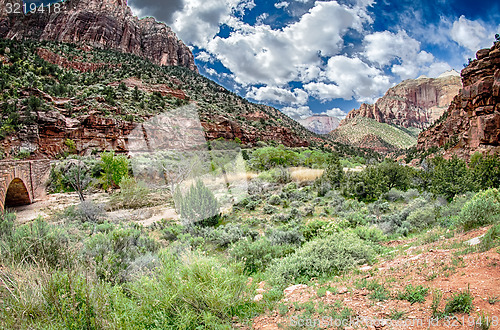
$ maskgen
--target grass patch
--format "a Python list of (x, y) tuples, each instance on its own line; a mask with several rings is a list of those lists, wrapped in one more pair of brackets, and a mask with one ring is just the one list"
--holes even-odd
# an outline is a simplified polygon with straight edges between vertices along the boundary
[(421, 303), (425, 302), (425, 298), (427, 294), (429, 289), (420, 285), (415, 287), (411, 284), (406, 286), (404, 291), (398, 294), (397, 298), (400, 300), (406, 300), (412, 304), (416, 303), (417, 302)]

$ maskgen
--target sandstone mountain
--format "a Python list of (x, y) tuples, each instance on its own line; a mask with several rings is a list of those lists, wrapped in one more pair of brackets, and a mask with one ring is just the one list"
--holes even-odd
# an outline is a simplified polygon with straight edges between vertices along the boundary
[(417, 79), (406, 80), (399, 84), (389, 89), (383, 97), (377, 100), (375, 104), (362, 104), (359, 109), (352, 110), (348, 115), (344, 121), (340, 123), (341, 127), (346, 121), (356, 117), (363, 117), (370, 118), (382, 123), (393, 124), (407, 128), (412, 127), (423, 129), (430, 126), (434, 121), (438, 119), (450, 104), (454, 96), (456, 96), (462, 86), (460, 80), (459, 74), (455, 71), (449, 71), (436, 78), (421, 77)]
[(443, 148), (445, 155), (456, 154), (466, 158), (477, 151), (487, 153), (500, 152), (500, 42), (496, 42), (494, 46), (489, 49), (479, 50), (476, 54), (476, 58), (461, 72), (463, 88), (453, 101), (448, 109), (434, 126), (423, 132), (419, 135), (417, 149), (422, 151), (432, 148)]
[(339, 126), (339, 119), (326, 115), (314, 115), (307, 118), (298, 120), (298, 122), (311, 131), (318, 134), (327, 134)]
[(23, 3), (19, 0), (0, 0), (0, 38), (14, 39), (19, 40), (23, 39), (46, 40), (82, 44), (129, 53), (144, 57), (159, 65), (178, 65), (197, 71), (192, 53), (186, 45), (178, 39), (174, 32), (167, 26), (150, 18), (139, 19), (133, 15), (125, 0), (69, 0), (58, 4), (57, 11), (53, 5), (51, 10), (46, 9), (43, 13), (39, 12), (25, 14), (8, 14), (6, 3)]
[[(303, 147), (328, 143), (276, 109), (268, 106), (253, 104), (188, 68), (177, 66), (158, 66), (143, 58), (130, 54), (63, 43), (4, 40), (0, 39), (0, 93), (0, 105), (2, 109), (0, 120), (0, 157), (18, 157), (27, 153), (34, 157), (47, 157), (52, 158), (67, 152), (83, 154), (113, 149), (120, 153), (128, 151), (128, 136), (137, 126), (164, 113), (170, 113), (185, 106), (194, 107), (198, 117), (196, 120), (208, 140), (220, 139), (238, 141), (244, 145), (253, 146), (260, 142), (281, 144), (292, 147)], [(184, 142), (174, 137), (172, 143), (182, 146)]]

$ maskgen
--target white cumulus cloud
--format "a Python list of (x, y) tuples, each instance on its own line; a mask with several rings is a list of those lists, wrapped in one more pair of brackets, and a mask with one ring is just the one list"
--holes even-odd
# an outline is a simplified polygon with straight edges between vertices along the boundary
[(334, 109), (330, 109), (322, 113), (331, 117), (335, 117), (339, 119), (344, 119), (347, 115), (348, 114), (339, 108), (332, 108)]
[(458, 20), (453, 23), (450, 33), (452, 39), (460, 45), (474, 52), (485, 46), (489, 43), (491, 43), (491, 40), (487, 40), (489, 36), (488, 36), (486, 28), (478, 21), (474, 21), (468, 20), (463, 14)]
[(376, 68), (371, 67), (360, 59), (356, 57), (352, 58), (344, 56), (334, 56), (328, 60), (326, 72), (326, 78), (324, 82), (312, 82), (305, 85), (304, 88), (322, 101), (326, 101), (338, 98), (342, 98), (348, 100), (354, 98), (359, 101), (364, 102), (371, 101), (385, 91), (391, 86), (390, 77), (384, 74), (384, 72)]
[(285, 107), (281, 109), (282, 112), (291, 118), (296, 120), (308, 118), (314, 114), (308, 106), (301, 106), (299, 107)]
[(257, 101), (261, 101), (277, 103), (283, 104), (302, 105), (308, 102), (308, 94), (304, 91), (298, 88), (291, 90), (274, 86), (265, 86), (260, 88), (254, 87), (251, 88), (246, 95), (246, 97), (253, 99)]

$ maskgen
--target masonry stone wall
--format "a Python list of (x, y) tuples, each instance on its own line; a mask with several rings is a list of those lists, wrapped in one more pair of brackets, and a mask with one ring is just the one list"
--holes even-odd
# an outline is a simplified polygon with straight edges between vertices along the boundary
[(43, 198), (45, 194), (45, 188), (50, 172), (50, 160), (34, 160), (32, 161), (0, 161), (0, 210), (4, 210), (6, 206), (14, 206), (30, 204), (37, 199)]

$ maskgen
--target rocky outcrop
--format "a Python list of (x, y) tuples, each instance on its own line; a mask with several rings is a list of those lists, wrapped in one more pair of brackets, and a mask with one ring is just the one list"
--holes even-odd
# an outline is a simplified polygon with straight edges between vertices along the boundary
[(496, 42), (494, 46), (489, 49), (484, 49), (477, 51), (476, 59), (461, 71), (463, 88), (455, 98), (443, 117), (435, 126), (419, 134), (417, 149), (424, 150), (434, 147), (444, 147), (446, 156), (454, 154), (467, 158), (476, 151), (487, 153), (500, 152), (500, 42)]
[(189, 49), (166, 24), (155, 21), (152, 17), (139, 19), (133, 15), (125, 0), (69, 0), (50, 7), (41, 12), (22, 14), (7, 13), (6, 3), (18, 3), (23, 1), (7, 0), (0, 0), (0, 37), (11, 39), (24, 39), (47, 40), (89, 45), (93, 47), (112, 49), (144, 57), (159, 65), (166, 65), (183, 66), (197, 72), (193, 55)]
[(357, 117), (365, 117), (370, 118), (382, 123), (393, 124), (407, 128), (412, 127), (423, 129), (429, 127), (434, 121), (438, 119), (451, 103), (453, 97), (457, 95), (462, 85), (461, 84), (459, 74), (453, 71), (442, 74), (437, 78), (431, 78), (423, 77), (411, 80), (407, 80), (389, 89), (383, 97), (377, 100), (375, 104), (362, 104), (359, 109), (351, 110), (345, 120)]
[(329, 133), (339, 126), (339, 121), (337, 118), (326, 115), (315, 115), (304, 119), (298, 120), (298, 122), (311, 131), (318, 134), (327, 134)]

